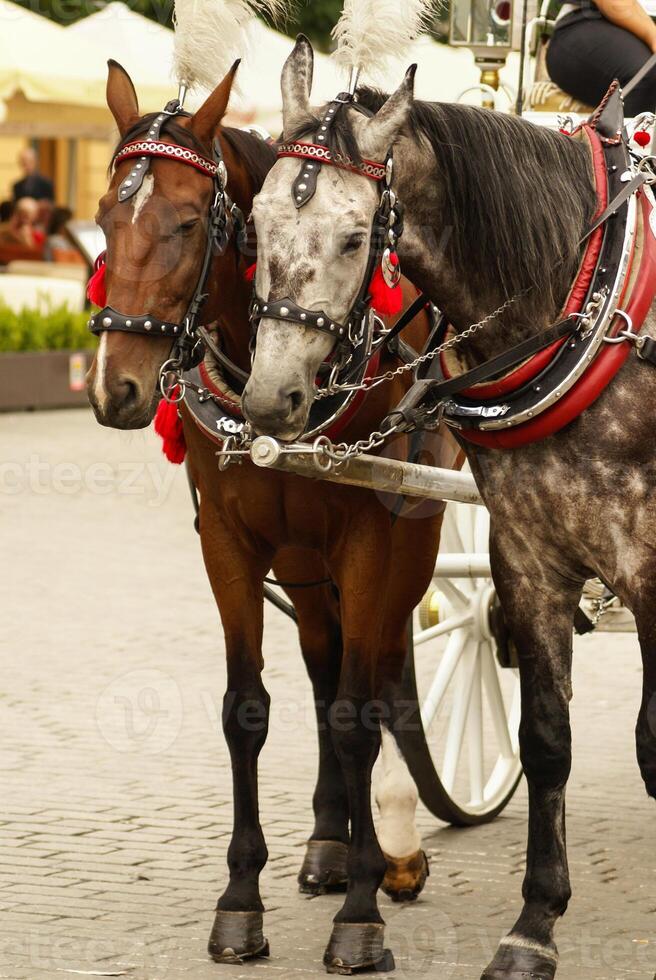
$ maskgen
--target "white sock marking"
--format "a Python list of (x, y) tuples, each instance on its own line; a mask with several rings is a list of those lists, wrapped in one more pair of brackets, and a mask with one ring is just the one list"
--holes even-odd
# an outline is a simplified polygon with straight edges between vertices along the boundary
[(380, 821), (377, 834), (381, 848), (388, 856), (398, 858), (408, 858), (421, 849), (421, 837), (415, 825), (415, 814), (418, 801), (417, 789), (393, 736), (383, 725), (381, 731), (382, 739), (381, 752), (374, 771), (374, 792), (380, 815)]

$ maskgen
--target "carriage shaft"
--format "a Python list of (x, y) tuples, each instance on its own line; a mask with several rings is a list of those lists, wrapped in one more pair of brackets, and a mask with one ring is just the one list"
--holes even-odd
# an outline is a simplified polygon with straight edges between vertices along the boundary
[(373, 490), (427, 499), (454, 501), (469, 504), (479, 505), (483, 502), (472, 476), (453, 470), (401, 461), (365, 454), (340, 465), (338, 470), (323, 471), (316, 465), (315, 458), (308, 446), (300, 447), (298, 452), (285, 450), (275, 439), (266, 436), (257, 438), (253, 443), (250, 453), (251, 460), (260, 467), (276, 469), (306, 477), (356, 486)]

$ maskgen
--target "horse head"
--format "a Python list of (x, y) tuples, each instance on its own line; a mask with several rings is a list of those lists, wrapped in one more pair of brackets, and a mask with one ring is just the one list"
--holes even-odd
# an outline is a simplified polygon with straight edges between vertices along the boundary
[[(256, 288), (258, 298), (257, 342), (251, 377), (244, 394), (243, 409), (257, 431), (290, 441), (303, 433), (314, 396), (314, 382), (321, 365), (346, 338), (340, 334), (364, 288), (376, 246), (373, 240), (374, 219), (380, 200), (379, 179), (364, 179), (360, 164), (384, 159), (406, 122), (413, 99), (414, 67), (410, 69), (398, 90), (372, 118), (361, 114), (353, 103), (337, 106), (333, 103), (317, 115), (310, 106), (314, 53), (308, 40), (300, 36), (282, 71), (284, 137), (282, 143), (293, 156), (281, 156), (270, 172), (252, 208), (259, 243)], [(358, 145), (345, 145), (340, 139), (339, 115), (347, 112)], [(326, 143), (334, 153), (333, 160), (348, 160), (357, 166), (323, 166), (322, 152)], [(316, 147), (317, 158), (304, 157), (307, 145)], [(336, 114), (333, 125), (324, 126), (331, 107)], [(276, 315), (266, 316), (275, 307)]]
[[(108, 189), (100, 201), (96, 219), (106, 237), (106, 315), (101, 318), (99, 348), (87, 378), (88, 395), (99, 423), (124, 430), (148, 426), (157, 406), (160, 369), (170, 356), (178, 332), (182, 330), (194, 288), (200, 280), (208, 236), (208, 224), (216, 182), (188, 161), (212, 158), (212, 143), (227, 107), (238, 62), (195, 114), (177, 114), (163, 125), (157, 139), (158, 144), (174, 144), (183, 157), (157, 158), (135, 156), (131, 149), (122, 157), (128, 143), (138, 149), (153, 131), (157, 115), (141, 116), (134, 86), (124, 69), (114, 61), (109, 62), (107, 101), (121, 136)], [(137, 193), (126, 191), (136, 174), (139, 185)], [(226, 275), (238, 276), (236, 266), (227, 264)], [(127, 329), (140, 322), (140, 333)]]

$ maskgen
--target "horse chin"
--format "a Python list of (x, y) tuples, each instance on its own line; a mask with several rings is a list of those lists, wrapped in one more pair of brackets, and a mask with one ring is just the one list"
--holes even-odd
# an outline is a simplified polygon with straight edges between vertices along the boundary
[(97, 422), (102, 426), (119, 430), (134, 430), (147, 428), (151, 423), (154, 417), (158, 402), (158, 398), (155, 393), (150, 401), (134, 404), (117, 403), (112, 400), (99, 401), (91, 390), (89, 392), (89, 400)]

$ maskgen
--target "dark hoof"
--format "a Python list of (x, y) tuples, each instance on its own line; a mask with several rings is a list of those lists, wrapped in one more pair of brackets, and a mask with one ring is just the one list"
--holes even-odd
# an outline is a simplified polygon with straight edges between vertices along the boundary
[(348, 846), (342, 842), (332, 841), (319, 841), (309, 840), (306, 846), (306, 852), (303, 864), (298, 876), (299, 890), (303, 893), (319, 895), (329, 892), (345, 891), (347, 884), (347, 874), (346, 867), (348, 852)]
[(555, 952), (551, 955), (519, 946), (501, 945), (498, 950), (492, 962), (482, 975), (481, 980), (554, 980), (557, 966), (557, 956)]
[(208, 951), (215, 963), (240, 964), (247, 960), (262, 957), (268, 957), (270, 953), (269, 944), (263, 935), (263, 914), (259, 912), (237, 912), (217, 910), (213, 927), (208, 946)]
[(410, 902), (415, 900), (422, 891), (430, 873), (428, 860), (426, 855), (422, 850), (407, 858), (399, 859), (385, 855), (387, 863), (387, 870), (381, 887), (384, 893), (396, 902)]
[(394, 958), (390, 950), (384, 948), (384, 925), (380, 923), (353, 924), (349, 923), (335, 923), (330, 940), (323, 959), (328, 974), (349, 975), (365, 972), (392, 972), (395, 968)]

